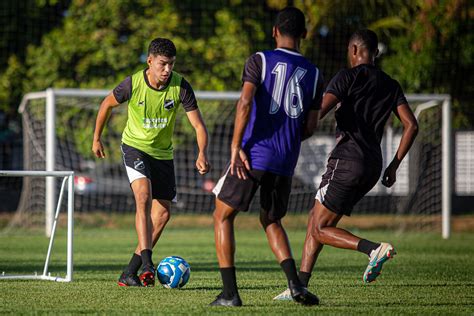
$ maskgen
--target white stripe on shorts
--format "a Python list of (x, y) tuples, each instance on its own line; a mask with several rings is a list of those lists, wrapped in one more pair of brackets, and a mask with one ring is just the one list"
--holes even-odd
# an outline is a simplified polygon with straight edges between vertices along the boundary
[(212, 191), (215, 195), (217, 197), (221, 190), (226, 177), (230, 170), (230, 164), (226, 172), (218, 181), (216, 185)]
[(128, 166), (126, 166), (126, 170), (129, 180), (130, 184), (131, 183), (136, 180), (142, 178), (146, 177), (146, 176), (132, 168)]
[(327, 192), (330, 181), (331, 180), (333, 179), (335, 171), (336, 171), (338, 165), (339, 159), (337, 159), (336, 164), (331, 176), (330, 180), (328, 180), (328, 183), (323, 187), (319, 189), (318, 190), (316, 194), (315, 199), (319, 201), (322, 205), (325, 199), (325, 196)]
[(315, 199), (319, 201), (322, 205), (323, 204), (325, 195), (326, 195), (327, 190), (329, 183), (323, 187), (319, 189), (318, 190), (316, 194)]
[[(126, 170), (129, 180), (130, 184), (134, 181), (141, 178), (145, 178), (147, 177), (134, 169), (128, 166), (126, 166)], [(176, 194), (171, 201), (172, 202), (176, 203), (178, 201), (177, 196), (177, 194)]]

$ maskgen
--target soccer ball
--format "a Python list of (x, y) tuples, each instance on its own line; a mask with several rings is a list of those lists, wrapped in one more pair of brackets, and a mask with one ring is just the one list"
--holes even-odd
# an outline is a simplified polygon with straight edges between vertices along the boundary
[(163, 259), (158, 266), (157, 271), (157, 277), (160, 283), (166, 288), (181, 288), (188, 282), (190, 275), (191, 270), (189, 264), (182, 258), (178, 256), (170, 256)]

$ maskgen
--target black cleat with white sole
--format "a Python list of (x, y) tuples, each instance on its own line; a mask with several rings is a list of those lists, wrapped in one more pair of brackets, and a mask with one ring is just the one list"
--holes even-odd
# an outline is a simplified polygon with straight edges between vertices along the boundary
[(231, 307), (236, 306), (242, 306), (242, 302), (240, 298), (239, 294), (235, 294), (233, 297), (228, 299), (224, 297), (224, 295), (222, 291), (216, 298), (213, 302), (210, 303), (210, 306), (227, 306)]
[(306, 288), (301, 285), (293, 284), (290, 280), (289, 284), (289, 288), (293, 299), (296, 302), (306, 306), (319, 305), (319, 298), (315, 295), (310, 292)]

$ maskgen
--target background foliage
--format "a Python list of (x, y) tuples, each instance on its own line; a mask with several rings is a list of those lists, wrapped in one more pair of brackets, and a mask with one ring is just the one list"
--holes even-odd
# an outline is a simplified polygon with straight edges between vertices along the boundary
[(358, 0), (352, 1), (270, 0), (258, 2), (247, 0), (180, 1), (124, 0), (109, 1), (105, 0), (20, 0), (0, 2), (0, 11), (6, 18), (0, 19), (0, 109), (14, 119), (21, 96), (28, 92), (51, 88), (112, 88), (126, 76), (144, 67), (145, 54), (149, 41), (158, 36), (172, 38), (178, 49), (177, 71), (185, 75), (196, 90), (238, 90), (241, 84), (240, 79), (243, 64), (248, 56), (255, 51), (272, 48), (271, 28), (276, 12), (288, 4), (297, 6), (306, 12), (308, 35), (302, 46), (303, 53), (319, 66), (328, 81), (338, 70), (346, 65), (345, 54), (348, 36), (357, 28), (370, 27), (379, 34), (383, 49), (379, 63), (387, 72), (400, 81), (406, 92), (417, 93), (450, 93), (454, 99), (455, 128), (472, 128), (474, 120), (470, 107), (474, 87), (464, 82), (472, 82), (474, 51), (472, 27), (473, 9), (469, 0)]

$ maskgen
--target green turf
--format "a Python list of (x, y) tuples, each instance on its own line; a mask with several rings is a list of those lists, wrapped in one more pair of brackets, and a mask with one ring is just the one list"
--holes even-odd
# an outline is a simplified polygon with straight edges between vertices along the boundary
[[(182, 290), (169, 290), (158, 286), (154, 288), (122, 288), (117, 286), (116, 281), (123, 267), (127, 264), (134, 247), (135, 234), (133, 230), (115, 229), (75, 229), (74, 281), (70, 283), (59, 283), (48, 281), (24, 281), (0, 280), (0, 314), (70, 314), (87, 313), (110, 314), (265, 314), (370, 314), (396, 314), (457, 315), (474, 313), (474, 233), (454, 234), (450, 240), (442, 240), (438, 234), (424, 233), (356, 232), (370, 239), (391, 241), (398, 250), (398, 255), (384, 266), (383, 273), (375, 283), (366, 285), (361, 280), (368, 259), (360, 253), (326, 247), (320, 257), (309, 288), (321, 298), (321, 305), (316, 307), (302, 307), (293, 302), (274, 302), (271, 298), (286, 288), (284, 276), (267, 245), (263, 232), (258, 230), (239, 230), (236, 237), (237, 243), (236, 263), (239, 287), (244, 306), (240, 308), (209, 307), (208, 305), (220, 291), (220, 282), (213, 242), (212, 227), (195, 229), (166, 229), (154, 253), (155, 262), (168, 255), (180, 255), (190, 262), (192, 271), (189, 283)], [(35, 271), (41, 272), (48, 240), (40, 234), (0, 236), (0, 272), (29, 274)], [(61, 230), (55, 246), (50, 270), (55, 274), (65, 275), (65, 232)], [(288, 230), (297, 262), (301, 257), (304, 230)]]

